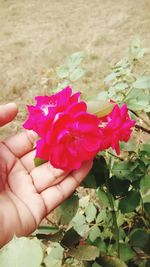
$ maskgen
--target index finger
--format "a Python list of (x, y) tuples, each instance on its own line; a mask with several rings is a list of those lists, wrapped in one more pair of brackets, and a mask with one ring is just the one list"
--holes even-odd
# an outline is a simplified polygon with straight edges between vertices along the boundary
[(93, 162), (91, 161), (86, 161), (88, 162), (84, 162), (80, 168), (81, 169), (76, 170), (69, 174), (68, 175), (65, 179), (63, 179), (60, 183), (50, 187), (41, 192), (41, 195), (44, 201), (47, 212), (48, 215), (50, 212), (59, 205), (72, 194), (79, 185), (84, 179), (90, 170), (92, 166)]
[(37, 134), (34, 132), (29, 130), (25, 130), (13, 136), (6, 138), (3, 142), (15, 156), (19, 158), (23, 156), (33, 150), (35, 146), (35, 143), (37, 139)]
[(18, 110), (17, 105), (14, 103), (7, 103), (9, 104), (1, 105), (0, 106), (0, 126), (2, 126), (10, 122), (14, 119), (17, 114)]

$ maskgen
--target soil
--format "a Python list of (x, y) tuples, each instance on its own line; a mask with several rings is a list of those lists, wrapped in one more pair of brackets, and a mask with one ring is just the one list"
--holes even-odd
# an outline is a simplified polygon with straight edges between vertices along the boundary
[(4, 129), (2, 133), (6, 131), (13, 132), (19, 129), (25, 116), (25, 105), (30, 102), (34, 95), (44, 93), (44, 88), (42, 88), (41, 81), (42, 76), (52, 67), (58, 66), (64, 62), (68, 56), (77, 51), (85, 51), (86, 55), (85, 67), (88, 72), (82, 82), (77, 83), (77, 89), (93, 95), (101, 89), (101, 81), (109, 72), (112, 65), (123, 57), (134, 37), (139, 36), (143, 42), (145, 47), (150, 45), (150, 36), (149, 32), (150, 22), (150, 0), (126, 0), (122, 1), (118, 0), (70, 0), (29, 0), (22, 1), (18, 0), (0, 0), (0, 23), (1, 27), (0, 38), (0, 103), (5, 103), (9, 101), (15, 101), (19, 106), (20, 112), (16, 121), (11, 126)]

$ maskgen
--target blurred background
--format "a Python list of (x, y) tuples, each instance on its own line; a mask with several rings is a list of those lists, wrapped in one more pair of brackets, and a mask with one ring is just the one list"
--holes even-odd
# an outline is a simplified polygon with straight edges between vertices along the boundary
[(104, 77), (110, 72), (111, 66), (121, 59), (125, 54), (134, 37), (139, 36), (143, 42), (144, 46), (149, 47), (150, 43), (150, 0), (125, 0), (123, 1), (117, 0), (37, 0), (14, 0), (0, 0), (0, 23), (1, 27), (0, 36), (0, 103), (5, 103), (9, 101), (15, 101), (19, 106), (20, 111), (15, 122), (1, 132), (2, 136), (7, 131), (14, 132), (19, 129), (26, 115), (25, 109), (26, 105), (32, 102), (34, 95), (41, 94), (50, 93), (51, 83), (48, 88), (44, 88), (42, 80), (47, 75), (48, 71), (63, 63), (72, 53), (79, 51), (85, 51), (86, 57), (84, 64), (86, 71), (84, 78), (75, 85), (75, 90), (83, 91), (87, 94), (95, 95), (103, 86), (102, 82)]

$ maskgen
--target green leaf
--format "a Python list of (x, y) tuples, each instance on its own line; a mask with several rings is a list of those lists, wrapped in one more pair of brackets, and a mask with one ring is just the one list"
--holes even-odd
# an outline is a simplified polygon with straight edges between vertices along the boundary
[(101, 232), (98, 226), (96, 225), (94, 225), (90, 230), (89, 235), (89, 239), (92, 241), (90, 242), (94, 242), (99, 236), (100, 238)]
[(98, 117), (100, 118), (105, 116), (109, 114), (113, 109), (115, 105), (113, 104), (115, 103), (111, 103), (107, 101), (108, 102), (105, 102), (101, 100), (96, 99), (94, 100), (88, 101), (87, 104), (87, 108), (88, 112), (94, 114)]
[(124, 82), (118, 82), (120, 83), (116, 83), (114, 86), (116, 92), (124, 90), (127, 88), (128, 88), (128, 84)]
[(133, 259), (133, 258), (136, 254), (135, 253), (128, 244), (124, 243), (120, 243), (120, 256), (121, 260), (125, 261), (125, 262), (131, 259)]
[(102, 267), (102, 265), (97, 264), (99, 263), (94, 262), (92, 265), (92, 267)]
[(117, 77), (117, 74), (114, 72), (111, 73), (107, 76), (106, 77), (104, 80), (104, 81), (106, 84), (113, 80)]
[[(119, 230), (119, 236), (120, 240), (125, 240), (126, 236), (125, 230), (124, 229), (120, 227)], [(122, 215), (123, 215), (123, 214), (122, 213)], [(119, 227), (119, 224), (118, 225)]]
[(144, 203), (144, 209), (150, 218), (150, 203)]
[[(117, 224), (119, 228), (124, 222), (124, 215), (119, 211), (117, 215)], [(121, 228), (120, 227), (120, 229), (121, 229)]]
[(81, 185), (82, 186), (86, 188), (92, 188), (96, 189), (97, 187), (96, 179), (95, 178), (93, 174), (92, 175), (92, 170), (91, 173), (90, 171), (84, 180)]
[(107, 164), (105, 158), (103, 156), (99, 156), (94, 159), (93, 166), (91, 172), (94, 176), (96, 180), (97, 187), (98, 187), (105, 183), (106, 178), (110, 177), (109, 176), (109, 172)]
[(150, 203), (150, 194), (149, 193), (144, 196), (143, 197), (143, 203)]
[(137, 82), (133, 83), (133, 87), (137, 89), (150, 89), (150, 76), (141, 76), (143, 77), (139, 77), (136, 81)]
[(91, 261), (98, 257), (99, 255), (99, 249), (97, 247), (88, 245), (83, 245), (85, 246), (79, 246), (76, 248), (72, 249), (68, 251), (69, 256), (73, 257), (79, 260), (87, 261)]
[(45, 266), (48, 267), (60, 267), (62, 266), (63, 254), (64, 250), (60, 245), (59, 243), (53, 243), (49, 248), (48, 246), (48, 251), (49, 251), (48, 255), (44, 260)]
[(98, 224), (103, 221), (105, 221), (105, 220), (107, 216), (107, 214), (106, 209), (102, 209), (99, 213), (96, 219), (96, 223)]
[(43, 252), (41, 247), (41, 243), (37, 239), (33, 239), (31, 240), (25, 237), (21, 237), (21, 238), (14, 237), (9, 243), (0, 250), (0, 266), (3, 267), (40, 267), (42, 262), (43, 256)]
[(110, 91), (109, 89), (108, 94), (108, 98), (111, 99), (113, 99), (117, 104), (117, 102), (120, 103), (124, 100), (124, 98), (123, 94), (119, 92), (117, 93), (116, 93), (114, 88), (113, 87), (110, 89), (114, 89)]
[(130, 184), (129, 180), (124, 179), (124, 180), (119, 179), (115, 176), (112, 176), (110, 180), (109, 179), (109, 184), (110, 192), (115, 196), (123, 196), (127, 194)]
[(132, 163), (128, 162), (115, 162), (113, 166), (112, 172), (116, 177), (117, 175), (117, 178), (121, 179), (125, 178), (129, 178), (127, 177), (129, 176), (131, 171)]
[(135, 247), (138, 247), (143, 248), (145, 246), (149, 239), (149, 234), (143, 229), (137, 228), (132, 231), (131, 232), (129, 236), (130, 242), (131, 245)]
[(82, 61), (84, 57), (84, 52), (82, 51), (78, 52), (76, 52), (71, 55), (67, 62), (67, 65), (69, 69), (69, 72), (71, 72), (75, 70), (79, 65)]
[(73, 219), (72, 218), (71, 225), (79, 235), (84, 237), (84, 235), (88, 232), (89, 228), (89, 227), (86, 221), (85, 216), (79, 213), (77, 213)]
[(69, 79), (73, 82), (81, 78), (85, 73), (85, 72), (82, 68), (78, 68), (76, 69), (70, 74)]
[(135, 191), (131, 190), (128, 194), (127, 196), (120, 200), (119, 205), (119, 209), (120, 209), (122, 213), (128, 213), (134, 211), (139, 204), (140, 202), (140, 197), (141, 199), (140, 193)]
[(144, 90), (140, 89), (140, 90), (136, 88), (133, 88), (131, 92), (128, 95), (126, 99), (126, 103), (127, 103), (129, 109), (131, 109), (135, 111), (142, 110), (146, 112), (148, 112), (150, 108), (150, 96), (149, 92), (148, 92), (143, 89)]
[(94, 242), (94, 246), (95, 244), (99, 249), (100, 253), (104, 252), (105, 254), (107, 250), (107, 246), (103, 239), (99, 238), (95, 240), (97, 241)]
[(71, 228), (67, 231), (66, 231), (62, 239), (60, 244), (64, 247), (67, 248), (73, 247), (77, 245), (79, 242), (81, 238), (81, 236), (76, 232), (74, 228)]
[(130, 99), (126, 101), (127, 104), (129, 109), (136, 111), (141, 111), (150, 112), (150, 102), (148, 98), (146, 99), (142, 99), (141, 97), (141, 100), (134, 98), (136, 99)]
[(117, 178), (122, 179), (126, 179), (132, 182), (138, 180), (139, 180), (139, 178), (145, 175), (146, 169), (147, 168), (144, 163), (144, 162), (138, 159), (134, 160), (136, 161), (120, 162), (115, 162), (112, 169), (112, 172)]
[(106, 256), (102, 256), (96, 261), (104, 267), (127, 267), (127, 265), (121, 260), (114, 257)]
[(102, 156), (96, 156), (98, 157), (94, 158), (93, 166), (90, 172), (87, 176), (83, 183), (82, 183), (85, 188), (95, 188), (95, 189), (99, 187), (100, 186), (105, 183), (105, 178), (109, 176), (109, 172), (105, 158)]
[(109, 223), (108, 220), (105, 222), (105, 226), (106, 226), (105, 229), (105, 231), (102, 231), (101, 234), (101, 238), (104, 240), (111, 240), (113, 238), (114, 234), (113, 234), (111, 229), (109, 229), (106, 225), (110, 225), (109, 224), (111, 220), (111, 228), (112, 226), (112, 217), (110, 218), (109, 216)]
[(133, 140), (129, 140), (127, 143), (123, 142), (121, 142), (120, 146), (121, 150), (130, 152), (135, 151), (135, 147), (136, 145), (134, 141)]
[(95, 205), (93, 203), (89, 203), (85, 211), (86, 219), (87, 222), (90, 223), (95, 220), (97, 211)]
[(150, 160), (150, 143), (146, 143), (146, 144), (141, 145), (139, 152), (140, 159), (148, 166), (149, 166)]
[(36, 158), (35, 156), (34, 160), (34, 164), (36, 168), (37, 167), (47, 162), (47, 161), (40, 158)]
[(148, 259), (145, 266), (143, 267), (150, 267), (150, 259)]
[(141, 190), (143, 194), (147, 193), (147, 192), (150, 188), (150, 175), (146, 175), (141, 179), (140, 186)]
[(135, 59), (138, 60), (140, 59), (143, 58), (144, 55), (147, 50), (146, 48), (142, 48), (141, 44), (141, 40), (139, 38), (135, 38), (132, 43), (129, 49), (129, 55), (134, 61)]
[(79, 199), (77, 195), (72, 195), (71, 197), (66, 200), (57, 208), (56, 213), (57, 218), (61, 224), (68, 224), (72, 219), (75, 215), (78, 209), (79, 205)]
[(99, 199), (102, 204), (109, 207), (110, 206), (108, 193), (106, 192), (102, 189), (98, 188), (97, 190), (97, 194)]
[(59, 77), (61, 78), (65, 78), (69, 76), (69, 71), (68, 66), (64, 64), (65, 65), (62, 65), (56, 68), (56, 72)]
[(147, 144), (142, 144), (142, 146), (140, 148), (141, 152), (142, 151), (148, 152), (146, 153), (150, 155), (150, 143), (145, 143)]
[(61, 230), (57, 227), (53, 226), (48, 226), (40, 225), (36, 230), (34, 233), (36, 235), (52, 235), (60, 231)]

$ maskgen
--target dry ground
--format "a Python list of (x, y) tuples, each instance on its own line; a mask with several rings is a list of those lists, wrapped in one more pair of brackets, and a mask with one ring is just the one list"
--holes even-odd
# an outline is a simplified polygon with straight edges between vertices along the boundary
[(89, 91), (93, 94), (100, 89), (101, 81), (110, 69), (111, 65), (120, 59), (124, 54), (132, 40), (136, 36), (140, 36), (146, 46), (150, 45), (150, 0), (48, 0), (0, 0), (0, 23), (1, 27), (0, 36), (0, 103), (4, 103), (10, 101), (16, 101), (20, 107), (20, 111), (16, 123), (12, 124), (12, 127), (6, 128), (6, 131), (16, 131), (20, 126), (24, 116), (25, 104), (30, 102), (34, 95), (45, 92), (40, 84), (40, 80), (43, 74), (50, 68), (61, 64), (71, 53), (82, 50), (87, 53), (87, 57), (85, 66), (88, 71), (86, 76), (82, 82), (78, 84), (79, 90)]

